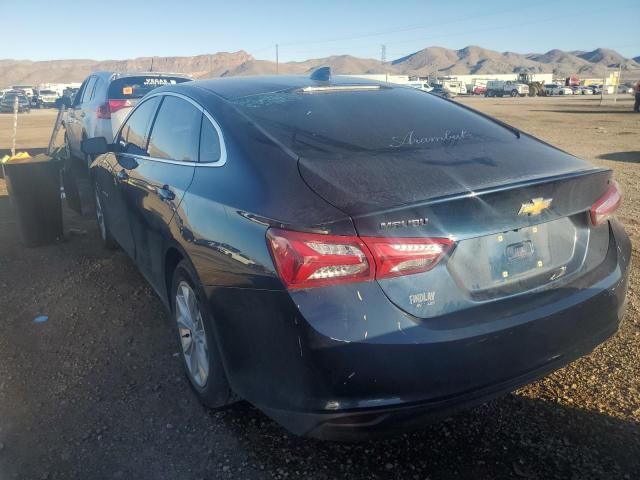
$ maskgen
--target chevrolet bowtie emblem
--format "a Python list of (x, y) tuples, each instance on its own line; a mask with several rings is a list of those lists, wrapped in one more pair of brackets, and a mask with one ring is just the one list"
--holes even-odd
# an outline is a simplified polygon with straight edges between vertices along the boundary
[(520, 208), (518, 215), (525, 215), (536, 216), (541, 214), (541, 212), (550, 207), (553, 199), (552, 198), (546, 199), (541, 197), (539, 198), (532, 199), (532, 201), (528, 203), (523, 203)]

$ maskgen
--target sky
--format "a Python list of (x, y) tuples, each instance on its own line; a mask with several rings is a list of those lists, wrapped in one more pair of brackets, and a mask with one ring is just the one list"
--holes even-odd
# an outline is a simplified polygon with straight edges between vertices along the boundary
[(96, 3), (85, 0), (26, 0), (20, 1), (0, 0), (2, 15), (5, 19), (29, 18), (13, 41), (7, 41), (6, 30), (0, 45), (0, 58), (39, 60), (66, 59), (123, 59), (144, 56), (187, 56), (224, 51), (244, 50), (259, 59), (275, 60), (275, 44), (279, 45), (280, 62), (342, 54), (381, 59), (382, 44), (386, 45), (386, 60), (392, 60), (429, 46), (439, 46), (458, 49), (471, 44), (494, 50), (524, 53), (542, 53), (554, 48), (565, 50), (592, 50), (598, 47), (613, 48), (628, 57), (640, 56), (640, 37), (637, 33), (640, 19), (640, 0), (616, 0), (612, 2), (585, 0), (574, 2), (541, 0), (457, 1), (408, 0), (400, 1), (354, 0), (350, 1), (316, 0), (274, 1), (152, 0), (112, 0)]

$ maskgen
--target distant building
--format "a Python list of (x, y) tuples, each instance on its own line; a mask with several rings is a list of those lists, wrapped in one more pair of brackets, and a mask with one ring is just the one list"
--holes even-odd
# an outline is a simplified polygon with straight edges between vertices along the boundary
[[(444, 81), (457, 81), (462, 82), (466, 85), (468, 90), (471, 91), (475, 85), (486, 85), (486, 82), (490, 80), (517, 81), (518, 73), (512, 73), (510, 74), (467, 74), (432, 77), (428, 77), (431, 83), (440, 83)], [(347, 75), (347, 76), (401, 84), (406, 84), (416, 80), (416, 78), (408, 75), (376, 74), (361, 74), (359, 75)], [(544, 84), (553, 83), (553, 73), (532, 73), (533, 81), (540, 82)], [(427, 80), (427, 76), (420, 79)]]
[(343, 76), (359, 78), (367, 79), (377, 81), (387, 82), (391, 83), (404, 84), (410, 83), (412, 77), (408, 75), (377, 74), (357, 74), (355, 75), (343, 75)]
[(82, 84), (78, 82), (71, 82), (69, 83), (44, 83), (38, 85), (38, 90), (52, 90), (56, 92), (60, 96), (62, 96), (67, 88), (79, 88)]

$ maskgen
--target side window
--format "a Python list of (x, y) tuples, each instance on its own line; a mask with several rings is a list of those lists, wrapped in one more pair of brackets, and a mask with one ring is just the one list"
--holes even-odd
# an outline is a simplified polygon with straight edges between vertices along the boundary
[(90, 79), (86, 79), (82, 84), (79, 89), (74, 98), (72, 106), (76, 106), (80, 104), (80, 101), (86, 89), (86, 87)]
[(128, 153), (145, 156), (147, 155), (146, 145), (147, 145), (148, 132), (150, 124), (159, 102), (160, 97), (154, 97), (145, 101), (136, 108), (120, 131), (117, 142), (123, 153)]
[(91, 76), (85, 88), (82, 96), (81, 103), (84, 103), (88, 102), (93, 92), (93, 88), (95, 84), (96, 78), (95, 76)]
[(151, 132), (149, 146), (149, 155), (156, 158), (195, 162), (198, 158), (198, 146), (202, 114), (200, 110), (190, 103), (180, 98), (172, 96), (165, 96), (160, 108)]
[(90, 96), (89, 100), (93, 100), (99, 93), (100, 89), (103, 88), (104, 82), (104, 80), (96, 76), (96, 80), (92, 90), (91, 96)]
[(207, 163), (215, 162), (219, 160), (221, 155), (220, 139), (217, 131), (209, 120), (205, 115), (202, 115), (202, 122), (200, 138), (200, 142), (199, 161)]

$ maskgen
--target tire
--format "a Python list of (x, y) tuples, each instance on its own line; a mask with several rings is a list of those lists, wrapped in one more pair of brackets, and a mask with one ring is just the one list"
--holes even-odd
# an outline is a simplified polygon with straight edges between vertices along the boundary
[[(90, 163), (90, 157), (89, 155), (82, 152), (82, 158), (81, 156), (82, 164), (86, 167), (87, 171), (89, 171)], [(81, 138), (81, 142), (85, 140), (87, 139), (87, 137), (84, 133)], [(80, 151), (81, 149), (81, 143), (80, 144)]]
[(512, 97), (516, 98), (515, 97), (519, 96), (519, 94), (518, 90), (514, 89), (510, 92), (511, 97)]
[(101, 242), (106, 249), (111, 250), (115, 250), (120, 246), (112, 235), (108, 226), (108, 223), (103, 206), (103, 201), (97, 184), (94, 180), (93, 185), (96, 220), (98, 227)]
[(225, 372), (212, 324), (212, 317), (208, 310), (204, 292), (188, 262), (183, 260), (177, 266), (173, 275), (170, 298), (172, 315), (174, 320), (178, 346), (186, 375), (192, 388), (201, 403), (209, 408), (218, 409), (232, 404), (239, 400), (230, 387)]

